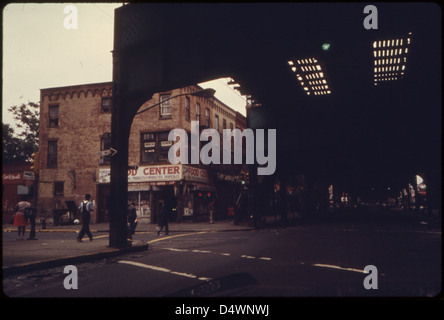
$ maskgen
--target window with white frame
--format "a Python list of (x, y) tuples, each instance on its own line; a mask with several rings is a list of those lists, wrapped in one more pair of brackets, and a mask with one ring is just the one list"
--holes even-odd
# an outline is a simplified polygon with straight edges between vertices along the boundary
[(171, 95), (167, 94), (169, 95), (161, 95), (160, 98), (160, 103), (161, 101), (160, 108), (160, 118), (171, 118), (172, 113), (171, 110), (171, 99), (170, 101)]

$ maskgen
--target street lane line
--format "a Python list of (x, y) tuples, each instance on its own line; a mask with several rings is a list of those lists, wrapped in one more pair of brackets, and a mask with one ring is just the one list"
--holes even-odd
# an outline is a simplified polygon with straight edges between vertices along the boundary
[(192, 252), (199, 253), (213, 253), (211, 251), (205, 250), (191, 250)]
[(166, 268), (150, 265), (145, 264), (137, 262), (129, 261), (125, 260), (118, 261), (118, 263), (120, 263), (132, 265), (136, 266), (153, 270), (157, 271), (166, 272), (171, 272), (171, 270)]
[[(231, 254), (229, 253), (219, 253), (207, 250), (187, 249), (167, 248), (160, 248), (160, 249), (177, 252), (189, 252), (198, 253), (213, 254), (225, 256), (231, 256)], [(258, 257), (247, 255), (242, 255), (239, 257), (247, 259), (256, 259), (268, 261), (271, 261), (272, 259), (268, 257)]]
[(169, 248), (161, 248), (163, 249), (171, 251), (180, 252), (189, 252), (189, 250), (185, 249)]
[(125, 260), (120, 260), (122, 261), (118, 261), (118, 263), (126, 264), (144, 268), (153, 270), (172, 274), (190, 278), (197, 279), (201, 281), (211, 281), (212, 279), (213, 278), (203, 277), (199, 277), (195, 275), (181, 272), (174, 271), (170, 269), (162, 267), (155, 266), (137, 262)]
[(93, 236), (93, 239), (97, 239), (102, 238), (109, 237), (109, 235), (102, 235), (100, 236)]
[(324, 264), (312, 264), (312, 266), (328, 268), (337, 269), (339, 270), (350, 271), (361, 273), (365, 273), (365, 271), (360, 269), (350, 268), (346, 268), (334, 265)]
[(160, 241), (166, 240), (178, 237), (193, 235), (200, 234), (208, 233), (208, 231), (204, 231), (200, 232), (196, 232), (183, 234), (171, 236), (160, 238), (148, 241), (147, 243), (149, 244), (154, 243)]
[(173, 274), (186, 277), (192, 278), (196, 278), (198, 277), (192, 274), (182, 273), (180, 272), (170, 271), (171, 274)]

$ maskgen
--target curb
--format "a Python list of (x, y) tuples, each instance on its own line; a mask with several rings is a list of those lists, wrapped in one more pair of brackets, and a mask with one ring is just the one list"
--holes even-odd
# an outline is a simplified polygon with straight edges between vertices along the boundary
[[(198, 232), (202, 231), (211, 232), (221, 232), (244, 231), (250, 231), (257, 228), (253, 227), (244, 227), (246, 228), (232, 229), (170, 229), (169, 232)], [(80, 231), (76, 229), (36, 229), (35, 231), (36, 233), (57, 232), (72, 232), (77, 233)], [(109, 233), (109, 229), (91, 229), (90, 231), (93, 233)], [(155, 229), (151, 230), (146, 230), (142, 229), (140, 230), (136, 230), (136, 233), (152, 232), (155, 233), (156, 231)], [(3, 231), (6, 232), (17, 232), (17, 229), (8, 228), (4, 228)], [(30, 232), (27, 228), (25, 232)]]
[(81, 255), (75, 256), (71, 256), (28, 263), (6, 267), (2, 268), (2, 272), (4, 276), (9, 276), (31, 271), (35, 271), (49, 268), (56, 267), (63, 265), (69, 265), (75, 263), (82, 263), (94, 260), (102, 259), (117, 256), (123, 254), (148, 250), (148, 243), (140, 243), (126, 248), (114, 249), (110, 248), (109, 250), (100, 252)]
[[(77, 232), (77, 233), (81, 230), (73, 229), (54, 229), (49, 228), (45, 229), (36, 229), (35, 232), (37, 233), (56, 232)], [(3, 232), (17, 232), (17, 229), (11, 228), (3, 228)], [(100, 232), (104, 232), (104, 231), (97, 230), (91, 229), (89, 230), (93, 233)], [(25, 231), (26, 233), (30, 232), (30, 229), (26, 229)]]

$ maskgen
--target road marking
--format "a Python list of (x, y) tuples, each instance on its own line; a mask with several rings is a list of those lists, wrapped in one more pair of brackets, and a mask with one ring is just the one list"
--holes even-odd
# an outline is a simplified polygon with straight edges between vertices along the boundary
[(184, 249), (168, 248), (161, 248), (164, 249), (171, 251), (182, 252), (187, 252), (190, 250)]
[[(337, 269), (339, 270), (350, 271), (354, 272), (363, 273), (367, 274), (368, 273), (363, 270), (354, 268), (346, 268), (334, 265), (322, 264), (312, 264), (312, 266), (322, 267), (327, 268)], [(385, 274), (384, 273), (380, 273), (381, 276), (385, 276)], [(302, 261), (301, 264), (304, 264)]]
[(208, 231), (203, 231), (201, 232), (196, 232), (183, 234), (172, 236), (165, 237), (152, 240), (148, 241), (147, 243), (149, 244), (154, 243), (160, 241), (166, 240), (178, 237), (193, 235), (200, 234), (208, 233)]
[(176, 275), (190, 278), (197, 279), (201, 281), (211, 281), (212, 279), (213, 278), (203, 277), (199, 277), (195, 275), (187, 273), (179, 272), (171, 270), (167, 268), (155, 266), (137, 262), (125, 260), (120, 260), (122, 261), (118, 261), (118, 263), (126, 264), (144, 268), (153, 270), (172, 274)]
[[(391, 233), (395, 231), (396, 232), (414, 233), (429, 234), (436, 234), (441, 235), (442, 233), (441, 231), (425, 230), (374, 230), (374, 232), (379, 232), (383, 233), (387, 232)], [(354, 228), (349, 229), (345, 228), (346, 229), (334, 229), (334, 231), (339, 232), (360, 232), (363, 230), (357, 229), (352, 229)]]
[(109, 235), (103, 235), (99, 236), (94, 236), (93, 239), (95, 239), (109, 237)]
[[(177, 252), (189, 252), (198, 253), (213, 254), (225, 256), (231, 256), (231, 254), (229, 253), (220, 253), (214, 252), (207, 250), (187, 249), (167, 248), (160, 248), (160, 249)], [(242, 255), (239, 257), (247, 259), (256, 259), (268, 261), (271, 261), (272, 259), (268, 257), (258, 257), (247, 255)]]
[[(204, 232), (198, 232), (183, 234), (171, 236), (160, 238), (148, 241), (147, 243), (153, 243), (155, 242), (169, 239), (179, 237), (190, 235), (198, 234), (207, 233), (207, 231), (202, 231)], [(108, 235), (95, 236), (92, 238), (96, 239), (109, 237), (109, 233)], [(202, 252), (204, 252), (203, 250)]]
[(312, 264), (312, 266), (328, 268), (337, 269), (346, 271), (350, 271), (362, 273), (365, 273), (365, 271), (360, 269), (350, 268), (346, 268), (334, 265), (324, 264)]
[(199, 253), (213, 253), (211, 251), (205, 250), (191, 250), (192, 252)]

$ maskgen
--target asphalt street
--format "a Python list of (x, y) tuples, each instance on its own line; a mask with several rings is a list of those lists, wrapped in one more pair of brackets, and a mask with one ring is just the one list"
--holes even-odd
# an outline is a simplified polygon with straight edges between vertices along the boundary
[[(441, 259), (441, 228), (410, 221), (382, 220), (352, 220), (348, 219), (329, 223), (308, 223), (286, 227), (272, 227), (240, 231), (210, 231), (182, 232), (159, 237), (153, 232), (142, 232), (135, 235), (135, 240), (149, 242), (149, 250), (131, 253), (75, 265), (78, 279), (78, 289), (66, 289), (63, 284), (67, 276), (63, 266), (3, 278), (3, 291), (11, 297), (215, 297), (435, 297), (440, 293), (442, 268)], [(62, 239), (69, 234), (55, 233), (51, 237)], [(367, 290), (364, 285), (365, 281), (373, 283), (373, 288)], [(366, 273), (364, 269), (369, 266), (373, 268)]]

